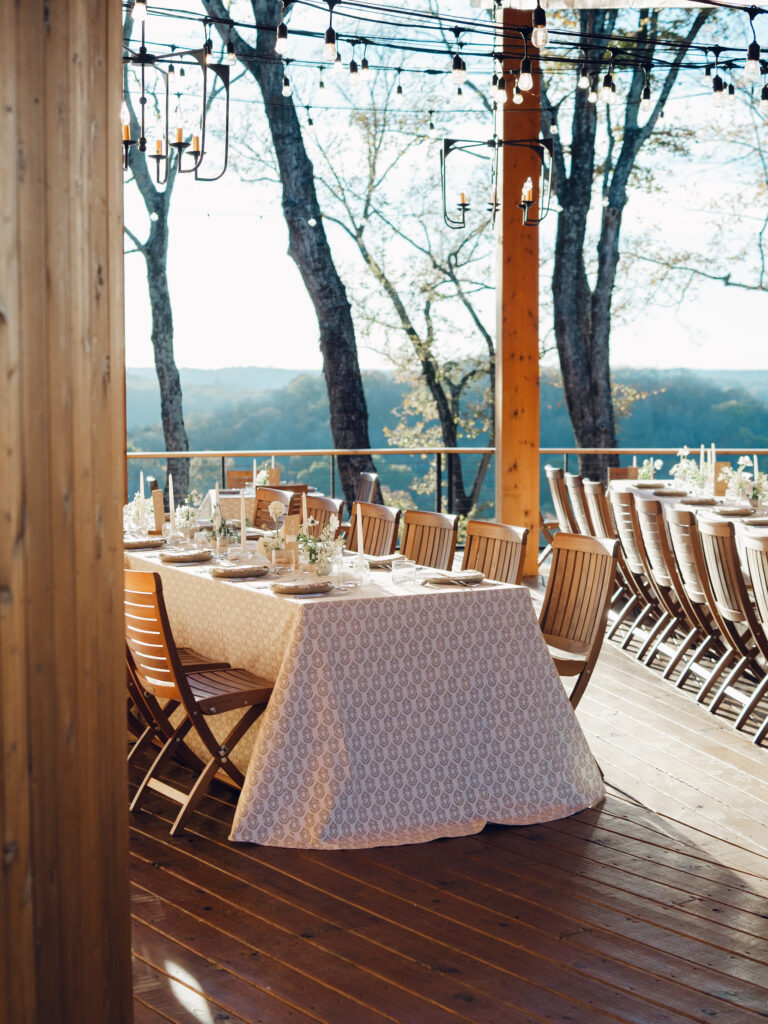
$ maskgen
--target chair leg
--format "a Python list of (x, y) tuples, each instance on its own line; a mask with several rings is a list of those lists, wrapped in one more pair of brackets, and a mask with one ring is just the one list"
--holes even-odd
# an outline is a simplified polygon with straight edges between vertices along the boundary
[(684, 638), (678, 650), (668, 662), (662, 673), (662, 678), (668, 681), (678, 665), (682, 660), (696, 637), (697, 631), (694, 627)]
[(704, 655), (712, 642), (714, 638), (709, 635), (704, 638), (702, 643), (696, 649), (683, 668), (676, 684), (678, 688), (682, 686), (697, 664), (700, 657)]
[(547, 545), (539, 555), (538, 558), (538, 567), (541, 567), (542, 565), (551, 554), (552, 552), (552, 548), (551, 544), (547, 544)]
[(632, 595), (619, 613), (607, 634), (607, 639), (612, 639), (616, 632), (626, 619), (631, 610), (636, 606), (638, 599), (636, 595)]
[(142, 781), (129, 807), (130, 811), (137, 811), (143, 802), (148, 790), (165, 785), (158, 782), (157, 777), (164, 767), (174, 756), (177, 745), (181, 743), (184, 737), (190, 729), (192, 724), (189, 718), (185, 718), (169, 737)]
[(627, 634), (621, 644), (621, 649), (626, 649), (633, 638), (636, 631), (642, 624), (652, 611), (652, 605), (646, 604), (629, 628)]
[(703, 703), (706, 697), (734, 656), (733, 651), (727, 650), (718, 661), (709, 675), (701, 686), (696, 696), (697, 703)]
[(752, 696), (746, 704), (734, 723), (736, 729), (742, 729), (768, 689), (768, 676), (767, 674), (756, 688)]
[(638, 660), (642, 661), (649, 648), (651, 647), (656, 637), (663, 633), (670, 621), (670, 617), (667, 613), (663, 613), (657, 622), (651, 629), (635, 655)]
[(756, 744), (759, 744), (768, 732), (768, 715), (766, 717), (753, 738), (753, 742)]
[(732, 670), (728, 674), (718, 690), (708, 708), (709, 713), (715, 713), (715, 712), (742, 671), (747, 662), (746, 658), (740, 657)]
[(662, 644), (672, 635), (679, 625), (679, 619), (672, 618), (661, 634), (658, 637), (648, 653), (647, 657), (645, 661), (646, 666), (650, 667), (658, 652)]

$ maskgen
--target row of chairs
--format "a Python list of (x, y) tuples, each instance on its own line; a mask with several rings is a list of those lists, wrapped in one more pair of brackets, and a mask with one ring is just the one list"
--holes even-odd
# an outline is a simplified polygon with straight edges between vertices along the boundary
[[(659, 655), (667, 658), (661, 675), (681, 686), (692, 677), (697, 681), (697, 700), (702, 704), (712, 694), (708, 710), (714, 714), (726, 701), (736, 707), (734, 726), (740, 730), (750, 721), (768, 690), (768, 536), (747, 531), (743, 541), (746, 575), (741, 562), (733, 523), (698, 517), (686, 507), (663, 507), (659, 500), (636, 497), (630, 492), (606, 491), (602, 485), (551, 467), (546, 467), (559, 524), (588, 536), (619, 538), (619, 574), (621, 585), (613, 597), (617, 612), (607, 635), (614, 638), (624, 629), (621, 645), (626, 648), (637, 639), (636, 656), (650, 666)], [(753, 734), (757, 744), (768, 734), (768, 713)]]

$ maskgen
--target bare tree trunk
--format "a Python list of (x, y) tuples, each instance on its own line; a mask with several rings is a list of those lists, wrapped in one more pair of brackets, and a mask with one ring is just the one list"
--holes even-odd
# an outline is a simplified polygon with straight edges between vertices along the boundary
[[(150, 218), (150, 231), (146, 241), (142, 242), (126, 227), (126, 233), (145, 259), (152, 320), (152, 342), (161, 402), (161, 412), (165, 449), (169, 451), (189, 451), (189, 445), (183, 414), (181, 384), (174, 353), (174, 331), (170, 293), (167, 273), (168, 219), (176, 172), (171, 160), (165, 189), (156, 188), (149, 172), (146, 155), (133, 146), (129, 153), (129, 165)], [(189, 493), (189, 459), (167, 459), (167, 475), (173, 473), (175, 493), (182, 498)], [(125, 76), (124, 97), (131, 116), (131, 138), (138, 138), (139, 128)], [(132, 20), (129, 12), (124, 19), (124, 40), (130, 40)]]
[[(313, 166), (307, 155), (293, 99), (282, 96), (283, 63), (275, 59), (274, 42), (276, 28), (282, 7), (280, 0), (252, 0), (255, 23), (260, 26), (255, 49), (235, 35), (238, 56), (261, 88), (283, 189), (283, 210), (289, 233), (289, 254), (296, 263), (314, 306), (318, 320), (324, 375), (328, 392), (331, 430), (334, 446), (340, 449), (365, 449), (370, 447), (367, 408), (358, 360), (353, 320), (346, 290), (337, 272), (327, 239), (316, 193)], [(344, 493), (348, 502), (353, 501), (360, 471), (376, 471), (373, 461), (369, 455), (339, 457), (338, 464)], [(220, 0), (203, 0), (208, 14), (226, 20), (227, 15)]]

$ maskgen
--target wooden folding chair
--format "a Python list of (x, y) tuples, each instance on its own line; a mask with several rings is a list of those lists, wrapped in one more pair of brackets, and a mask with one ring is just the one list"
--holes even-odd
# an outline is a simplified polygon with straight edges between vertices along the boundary
[(639, 467), (635, 466), (629, 467), (608, 467), (607, 474), (607, 479), (609, 483), (615, 480), (637, 480), (639, 477)]
[[(765, 659), (768, 652), (768, 536), (748, 532), (744, 539), (745, 555), (755, 603), (755, 614), (761, 629), (753, 635)], [(744, 711), (747, 717), (753, 713), (766, 690), (766, 679), (756, 689), (750, 704)], [(755, 743), (760, 743), (768, 732), (768, 714), (766, 716), (753, 737)]]
[(537, 566), (541, 567), (546, 560), (550, 556), (552, 549), (552, 541), (554, 534), (558, 527), (558, 521), (549, 517), (545, 517), (541, 509), (539, 512), (539, 530), (544, 539), (544, 547), (539, 550)]
[(583, 696), (597, 660), (603, 640), (616, 571), (618, 542), (559, 532), (553, 539), (553, 559), (539, 621), (540, 627), (559, 675), (576, 679), (568, 699), (575, 709)]
[[(355, 501), (367, 504), (373, 504), (377, 489), (378, 483), (378, 474), (367, 472), (361, 472), (358, 480)], [(350, 529), (350, 524), (351, 520), (342, 523), (339, 530), (339, 535), (346, 538), (347, 543), (349, 543)]]
[(316, 525), (308, 527), (310, 535), (317, 537), (327, 525), (331, 517), (335, 515), (340, 523), (343, 504), (343, 499), (335, 499), (322, 496), (307, 496), (306, 502), (307, 506), (307, 515), (316, 521)]
[[(736, 662), (719, 687), (707, 710), (714, 713), (726, 697), (741, 707), (734, 724), (737, 729), (743, 728), (765, 689), (765, 665), (760, 663), (761, 649), (754, 637), (761, 635), (761, 629), (747, 591), (736, 545), (733, 522), (714, 522), (699, 517), (698, 524), (701, 550), (712, 602), (710, 610), (724, 640)], [(748, 684), (748, 676), (752, 676), (753, 692), (747, 695), (736, 687), (735, 682), (740, 679), (743, 685)]]
[[(124, 576), (124, 590), (126, 639), (137, 681), (146, 697), (176, 702), (175, 712), (181, 709), (182, 714), (139, 786), (130, 806), (131, 811), (139, 809), (149, 791), (156, 791), (182, 806), (171, 828), (171, 835), (178, 835), (184, 828), (192, 812), (215, 777), (240, 789), (244, 781), (243, 775), (231, 760), (230, 754), (266, 706), (274, 685), (242, 669), (222, 669), (187, 672), (182, 665), (171, 631), (162, 594), (162, 584), (159, 574), (126, 570)], [(190, 730), (195, 730), (209, 756), (191, 789), (185, 791), (159, 778), (162, 771), (177, 751)], [(243, 714), (224, 740), (217, 740), (206, 721), (209, 716), (244, 708)]]
[(382, 555), (394, 553), (396, 547), (400, 520), (402, 513), (400, 509), (371, 503), (355, 502), (347, 530), (340, 528), (339, 535), (346, 534), (346, 544), (349, 549), (357, 551), (357, 517), (362, 516), (363, 543), (364, 553), (371, 555)]
[(578, 528), (570, 506), (564, 480), (564, 473), (562, 469), (547, 465), (544, 470), (549, 484), (553, 505), (560, 530), (567, 533), (579, 533)]
[(406, 510), (403, 519), (403, 533), (400, 550), (405, 557), (413, 560), (419, 565), (446, 570), (452, 568), (457, 542), (458, 516), (415, 510)]
[(520, 584), (523, 576), (524, 560), (528, 530), (525, 528), (481, 520), (470, 520), (467, 524), (467, 530), (462, 569), (475, 569), (483, 572), (487, 578), (508, 583)]
[(253, 474), (252, 470), (234, 469), (229, 469), (226, 474), (226, 488), (240, 490), (253, 483)]
[(579, 474), (564, 473), (564, 482), (572, 511), (579, 533), (585, 536), (597, 536), (586, 501), (583, 478)]
[(269, 507), (272, 502), (279, 501), (284, 505), (287, 515), (290, 510), (292, 496), (290, 492), (281, 489), (266, 487), (257, 487), (255, 498), (254, 526), (263, 530), (274, 530), (276, 525), (269, 512)]

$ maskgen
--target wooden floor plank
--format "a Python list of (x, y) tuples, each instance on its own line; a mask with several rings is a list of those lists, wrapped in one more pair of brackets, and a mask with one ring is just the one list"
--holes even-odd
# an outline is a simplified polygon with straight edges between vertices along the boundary
[(133, 1008), (133, 1024), (166, 1024), (172, 1019), (165, 1015), (162, 1015), (154, 1009), (139, 999), (134, 997)]

